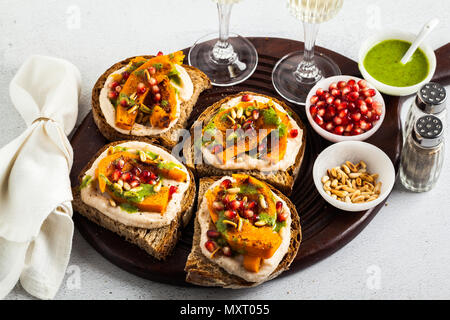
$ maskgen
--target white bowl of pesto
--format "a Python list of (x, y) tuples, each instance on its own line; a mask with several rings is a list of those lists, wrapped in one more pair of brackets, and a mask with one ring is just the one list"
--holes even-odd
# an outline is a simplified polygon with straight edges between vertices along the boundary
[(395, 96), (404, 96), (416, 93), (422, 85), (430, 81), (434, 74), (436, 67), (436, 59), (435, 54), (431, 47), (423, 41), (419, 48), (405, 65), (400, 64), (400, 60), (416, 37), (413, 33), (398, 31), (382, 31), (366, 40), (362, 45), (359, 52), (359, 69), (364, 78), (374, 86), (381, 92)]

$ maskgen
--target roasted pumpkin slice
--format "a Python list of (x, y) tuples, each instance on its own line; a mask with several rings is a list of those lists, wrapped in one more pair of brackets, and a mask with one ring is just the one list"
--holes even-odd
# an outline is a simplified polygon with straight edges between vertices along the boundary
[(98, 166), (96, 170), (96, 177), (99, 184), (99, 188), (101, 192), (105, 192), (106, 186), (106, 180), (100, 177), (108, 177), (114, 170), (113, 162), (119, 158), (123, 158), (126, 162), (130, 159), (139, 159), (139, 155), (125, 151), (122, 152), (117, 152), (107, 156), (100, 160)]

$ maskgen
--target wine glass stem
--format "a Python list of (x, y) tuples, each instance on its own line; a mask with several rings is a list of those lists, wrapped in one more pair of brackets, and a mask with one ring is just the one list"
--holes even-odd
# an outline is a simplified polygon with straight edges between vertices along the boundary
[(317, 67), (314, 62), (314, 48), (317, 35), (319, 28), (319, 24), (315, 24), (303, 22), (304, 32), (304, 52), (302, 60), (297, 67), (296, 71), (294, 72), (295, 76), (299, 81), (304, 82), (314, 82), (318, 81), (321, 77), (320, 71)]
[(229, 24), (232, 6), (232, 4), (224, 4), (218, 3), (217, 6), (218, 10), (219, 22), (219, 38), (213, 48), (211, 56), (212, 60), (217, 63), (225, 64), (229, 64), (234, 61), (237, 57), (232, 45), (228, 42), (229, 34)]

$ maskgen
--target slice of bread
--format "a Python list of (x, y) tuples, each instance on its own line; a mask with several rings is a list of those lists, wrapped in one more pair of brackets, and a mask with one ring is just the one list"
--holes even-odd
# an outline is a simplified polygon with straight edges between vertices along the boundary
[[(252, 287), (260, 284), (263, 282), (255, 283), (249, 282), (237, 276), (230, 274), (218, 265), (211, 262), (208, 258), (204, 256), (200, 248), (200, 225), (196, 214), (195, 223), (195, 227), (192, 248), (191, 252), (188, 257), (185, 268), (187, 273), (186, 280), (187, 282), (202, 286), (209, 286), (239, 289), (240, 288)], [(276, 269), (264, 282), (273, 279), (288, 269), (290, 265), (296, 256), (301, 242), (302, 236), (300, 223), (300, 219), (295, 207), (290, 200), (279, 191), (269, 185), (272, 191), (278, 196), (284, 200), (290, 209), (292, 221), (291, 226), (291, 237), (289, 249)], [(200, 209), (200, 202), (208, 188), (216, 181), (222, 177), (206, 177), (199, 180), (198, 205)]]
[[(196, 68), (186, 65), (182, 65), (186, 70), (192, 80), (194, 87), (194, 91), (190, 100), (181, 103), (180, 108), (180, 115), (177, 122), (167, 131), (161, 134), (157, 134), (152, 136), (136, 136), (129, 134), (123, 134), (108, 124), (101, 109), (99, 97), (102, 89), (109, 75), (118, 70), (126, 66), (135, 57), (131, 57), (115, 64), (102, 74), (95, 84), (92, 93), (92, 107), (94, 120), (101, 133), (110, 141), (137, 139), (138, 138), (146, 140), (149, 142), (157, 142), (169, 148), (173, 148), (177, 143), (179, 139), (179, 129), (185, 129), (187, 125), (188, 119), (196, 103), (201, 92), (211, 87), (211, 82), (203, 72)], [(143, 56), (144, 58), (149, 59), (154, 56)]]
[[(79, 186), (73, 188), (73, 209), (95, 223), (123, 237), (128, 241), (136, 245), (151, 255), (160, 260), (164, 260), (171, 252), (178, 241), (182, 228), (187, 225), (192, 215), (195, 198), (196, 190), (195, 180), (192, 172), (188, 169), (190, 176), (190, 184), (184, 195), (181, 208), (176, 217), (169, 225), (154, 229), (149, 229), (127, 226), (110, 218), (98, 210), (84, 203), (81, 199), (80, 190)], [(97, 153), (83, 169), (79, 176), (79, 183), (80, 185), (84, 174), (92, 165), (95, 160), (107, 149), (112, 146), (126, 142), (127, 141), (117, 141), (109, 144), (100, 149)]]
[[(186, 160), (186, 166), (195, 172), (196, 176), (200, 177), (211, 176), (222, 176), (240, 172), (253, 176), (258, 179), (265, 181), (272, 185), (285, 194), (290, 196), (294, 184), (299, 172), (305, 151), (306, 141), (306, 127), (296, 113), (283, 102), (269, 96), (263, 94), (251, 92), (240, 92), (240, 93), (228, 96), (223, 99), (218, 101), (203, 111), (191, 128), (191, 139), (187, 140), (183, 148)], [(285, 170), (265, 173), (258, 170), (223, 170), (203, 162), (199, 164), (194, 163), (194, 134), (195, 126), (202, 124), (206, 125), (210, 121), (224, 103), (236, 97), (249, 94), (268, 98), (281, 105), (296, 122), (303, 132), (302, 139), (302, 145), (295, 159), (295, 163)]]

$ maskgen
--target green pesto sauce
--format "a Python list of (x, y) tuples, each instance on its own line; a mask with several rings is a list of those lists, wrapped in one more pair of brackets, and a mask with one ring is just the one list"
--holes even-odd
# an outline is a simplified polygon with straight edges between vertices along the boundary
[(401, 59), (411, 45), (410, 42), (399, 40), (386, 40), (379, 43), (370, 49), (366, 55), (363, 62), (366, 71), (377, 80), (385, 84), (398, 87), (405, 87), (414, 85), (425, 79), (429, 71), (429, 63), (423, 51), (419, 47), (414, 53), (410, 60), (404, 66), (400, 61)]

